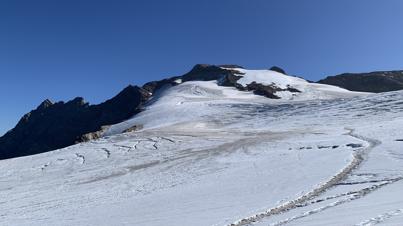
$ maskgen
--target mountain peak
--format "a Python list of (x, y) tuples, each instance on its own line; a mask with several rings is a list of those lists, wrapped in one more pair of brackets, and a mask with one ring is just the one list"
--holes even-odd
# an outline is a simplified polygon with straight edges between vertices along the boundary
[(37, 108), (37, 110), (42, 110), (47, 108), (53, 105), (54, 104), (51, 100), (47, 99), (45, 99)]
[(197, 64), (192, 68), (191, 72), (194, 71), (201, 71), (207, 69), (207, 68), (216, 67), (215, 65), (207, 64)]
[(81, 97), (78, 97), (74, 98), (74, 99), (67, 102), (66, 104), (77, 106), (82, 106), (86, 104), (87, 104), (84, 99), (84, 98)]
[(221, 65), (218, 65), (218, 67), (228, 68), (232, 69), (236, 68), (240, 68), (244, 69), (244, 67), (234, 64), (225, 64)]
[(129, 93), (135, 91), (139, 91), (137, 90), (142, 89), (140, 87), (132, 85), (129, 85), (125, 87), (120, 93)]
[(277, 72), (283, 74), (287, 75), (287, 73), (281, 68), (277, 66), (274, 66), (269, 69), (269, 70)]

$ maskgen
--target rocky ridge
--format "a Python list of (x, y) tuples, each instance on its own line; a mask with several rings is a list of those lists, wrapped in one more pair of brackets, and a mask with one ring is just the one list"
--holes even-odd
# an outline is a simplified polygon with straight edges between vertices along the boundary
[(370, 92), (376, 93), (403, 90), (403, 71), (375, 71), (377, 72), (361, 73), (346, 73), (334, 76), (330, 76), (317, 82), (319, 83), (337, 86), (344, 88), (351, 91)]

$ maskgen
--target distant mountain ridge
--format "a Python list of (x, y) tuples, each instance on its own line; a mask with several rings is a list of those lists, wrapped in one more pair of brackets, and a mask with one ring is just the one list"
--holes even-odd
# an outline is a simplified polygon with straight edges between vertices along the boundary
[(330, 76), (324, 79), (318, 81), (318, 83), (327, 84), (341, 87), (351, 91), (370, 92), (376, 93), (401, 90), (403, 89), (403, 73), (402, 69), (397, 71), (380, 71), (365, 73), (346, 73), (334, 76)]

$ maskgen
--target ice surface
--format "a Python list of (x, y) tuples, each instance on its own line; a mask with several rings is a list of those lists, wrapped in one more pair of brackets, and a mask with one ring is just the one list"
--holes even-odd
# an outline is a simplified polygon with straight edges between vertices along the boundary
[[(354, 93), (329, 86), (306, 83), (302, 79), (269, 72), (272, 76), (267, 82), (275, 82), (281, 85), (290, 84), (304, 91), (298, 99), (288, 100), (272, 100), (228, 87), (220, 87), (214, 82), (187, 82), (168, 88), (156, 95), (143, 112), (128, 121), (112, 126), (105, 138), (38, 155), (0, 161), (0, 225), (197, 225), (342, 225), (399, 225), (403, 217), (403, 148), (399, 139), (403, 139), (403, 91), (370, 95)], [(261, 72), (248, 71), (245, 75), (245, 84), (254, 79), (264, 81), (267, 77), (267, 71)], [(143, 130), (129, 133), (120, 133), (134, 125), (143, 125)], [(361, 148), (351, 148), (350, 143), (361, 144)]]

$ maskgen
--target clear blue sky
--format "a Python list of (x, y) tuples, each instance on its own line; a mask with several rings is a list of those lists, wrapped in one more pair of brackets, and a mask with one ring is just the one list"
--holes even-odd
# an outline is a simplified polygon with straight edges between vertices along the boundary
[(288, 72), (313, 80), (343, 72), (356, 72), (378, 70), (403, 69), (403, 1), (397, 0), (380, 1), (376, 0), (195, 0), (135, 0), (131, 1), (119, 0), (1, 0), (0, 8), (0, 134), (13, 127), (22, 115), (35, 107), (44, 99), (67, 100), (77, 96), (82, 96), (92, 103), (98, 103), (114, 95), (128, 84), (142, 84), (147, 81), (184, 73), (197, 63), (221, 64), (226, 63), (238, 64), (250, 68), (267, 68), (273, 65), (281, 66)]

